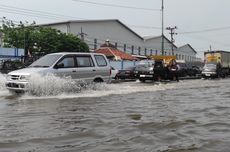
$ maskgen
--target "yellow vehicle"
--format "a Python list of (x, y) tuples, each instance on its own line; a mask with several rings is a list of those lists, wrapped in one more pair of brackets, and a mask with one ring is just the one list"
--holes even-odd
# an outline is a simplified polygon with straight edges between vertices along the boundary
[(164, 61), (162, 62), (167, 65), (171, 62), (169, 61), (176, 60), (176, 56), (170, 56), (156, 55), (152, 55), (147, 57), (156, 61)]
[(230, 52), (224, 51), (211, 51), (209, 52), (204, 52), (204, 55), (205, 63), (204, 67), (202, 71), (202, 77), (206, 78), (209, 77), (224, 77), (230, 74)]

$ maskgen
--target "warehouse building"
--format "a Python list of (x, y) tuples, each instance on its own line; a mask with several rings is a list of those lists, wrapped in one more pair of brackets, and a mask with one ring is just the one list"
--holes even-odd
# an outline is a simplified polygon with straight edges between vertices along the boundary
[[(162, 55), (161, 49), (162, 43), (162, 36), (152, 37), (142, 37), (120, 21), (115, 19), (113, 20), (81, 20), (62, 22), (54, 23), (50, 24), (46, 24), (43, 26), (48, 26), (59, 30), (66, 33), (70, 33), (78, 36), (88, 44), (91, 50), (95, 50), (97, 49), (108, 40), (118, 48), (118, 49), (123, 51), (132, 55), (146, 56), (147, 55)], [(178, 50), (177, 46), (173, 45), (174, 55), (177, 55), (178, 58), (183, 59), (187, 58), (192, 60), (196, 60), (196, 51), (188, 47), (183, 47)], [(164, 55), (172, 55), (172, 46), (170, 41), (167, 37), (163, 36), (164, 40)]]

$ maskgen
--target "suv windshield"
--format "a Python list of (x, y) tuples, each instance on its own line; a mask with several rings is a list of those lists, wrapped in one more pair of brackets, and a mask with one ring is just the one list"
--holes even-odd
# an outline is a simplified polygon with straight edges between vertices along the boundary
[(216, 66), (215, 64), (214, 64), (205, 64), (204, 68), (214, 68), (215, 70)]
[(50, 55), (46, 55), (42, 57), (30, 65), (29, 67), (49, 67), (53, 65), (62, 55), (58, 54), (48, 54)]
[(137, 66), (138, 67), (150, 67), (154, 66), (155, 62), (152, 60), (142, 60), (142, 62), (141, 60)]

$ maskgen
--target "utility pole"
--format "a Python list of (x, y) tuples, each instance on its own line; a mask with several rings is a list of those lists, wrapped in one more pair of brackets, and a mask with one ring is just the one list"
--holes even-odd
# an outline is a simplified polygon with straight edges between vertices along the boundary
[(85, 36), (87, 36), (87, 34), (83, 32), (83, 30), (81, 26), (81, 32), (77, 35), (80, 35), (81, 40), (84, 41)]
[(173, 47), (174, 49), (173, 44), (175, 41), (173, 37), (175, 35), (177, 35), (177, 33), (175, 33), (175, 30), (178, 28), (175, 26), (173, 27), (167, 27), (166, 29), (170, 31), (170, 33), (169, 33), (171, 36), (171, 43), (172, 55), (174, 55), (174, 50)]
[(163, 56), (164, 54), (164, 0), (162, 0), (162, 5), (161, 9), (162, 17), (162, 30), (161, 39), (162, 37), (161, 44), (162, 42), (161, 47), (161, 51)]

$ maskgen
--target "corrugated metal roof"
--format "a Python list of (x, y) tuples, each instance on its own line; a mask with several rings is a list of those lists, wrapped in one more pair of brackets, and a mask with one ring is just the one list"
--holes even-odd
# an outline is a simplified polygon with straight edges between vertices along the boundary
[(106, 19), (102, 20), (72, 20), (60, 22), (51, 23), (47, 24), (41, 24), (41, 26), (49, 26), (61, 24), (65, 24), (76, 23), (83, 23), (98, 22), (110, 22), (112, 21), (117, 22), (127, 29), (128, 30), (139, 38), (143, 40), (144, 40), (143, 37), (142, 37), (127, 26), (119, 20), (117, 19)]

